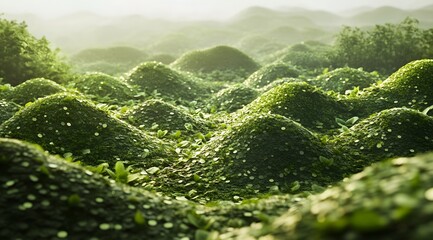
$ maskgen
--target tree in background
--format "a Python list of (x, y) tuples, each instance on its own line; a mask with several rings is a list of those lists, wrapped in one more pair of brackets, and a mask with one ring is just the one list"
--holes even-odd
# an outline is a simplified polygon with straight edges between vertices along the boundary
[(332, 62), (337, 66), (347, 66), (356, 68), (361, 67), (368, 71), (373, 71), (377, 70), (385, 74), (389, 74), (395, 71), (407, 63), (414, 60), (433, 57), (433, 29), (423, 30), (418, 27), (419, 23), (417, 19), (407, 18), (399, 24), (391, 24), (377, 25), (371, 30), (364, 31), (356, 27), (344, 27), (337, 37), (335, 48), (335, 54)]
[(69, 67), (61, 61), (58, 55), (59, 50), (50, 50), (49, 43), (45, 38), (37, 39), (28, 32), (26, 23), (19, 23), (0, 18), (0, 80), (5, 83), (9, 83), (12, 85), (17, 85), (29, 79), (42, 77), (53, 80), (57, 82), (65, 81), (68, 76)]

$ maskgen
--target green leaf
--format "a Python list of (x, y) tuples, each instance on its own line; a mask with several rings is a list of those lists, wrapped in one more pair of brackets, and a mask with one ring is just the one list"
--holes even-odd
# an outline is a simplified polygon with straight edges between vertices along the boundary
[(359, 210), (353, 213), (351, 217), (350, 218), (350, 226), (354, 229), (358, 231), (364, 232), (375, 231), (384, 228), (388, 223), (387, 219), (372, 210), (365, 209), (363, 210)]
[(139, 210), (138, 209), (135, 213), (134, 218), (134, 222), (138, 225), (144, 225), (145, 223), (145, 219), (141, 211)]

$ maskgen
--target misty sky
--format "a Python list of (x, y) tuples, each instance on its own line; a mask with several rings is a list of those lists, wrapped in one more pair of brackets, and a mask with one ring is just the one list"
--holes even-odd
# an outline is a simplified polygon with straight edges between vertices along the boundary
[(92, 12), (107, 16), (117, 15), (138, 14), (154, 18), (166, 18), (201, 19), (205, 18), (210, 19), (221, 19), (229, 17), (249, 6), (262, 6), (271, 8), (290, 7), (304, 7), (312, 9), (317, 9), (339, 11), (358, 7), (369, 6), (374, 6), (374, 7), (387, 5), (402, 8), (415, 8), (429, 4), (433, 4), (433, 0), (364, 0), (360, 1), (340, 0), (0, 0), (0, 13), (12, 14), (31, 13), (46, 17), (55, 17), (76, 12), (85, 11)]

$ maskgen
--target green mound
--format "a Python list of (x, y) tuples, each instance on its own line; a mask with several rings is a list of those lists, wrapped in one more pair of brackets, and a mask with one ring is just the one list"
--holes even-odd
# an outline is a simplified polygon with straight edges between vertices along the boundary
[(94, 97), (98, 101), (106, 99), (111, 100), (126, 101), (133, 98), (135, 91), (126, 83), (120, 80), (119, 79), (103, 73), (90, 73), (83, 76), (72, 83), (72, 86), (76, 88), (81, 92)]
[(433, 128), (433, 118), (415, 110), (400, 108), (395, 108), (376, 113), (354, 125), (354, 126), (337, 136), (334, 140), (335, 146), (343, 152), (350, 155), (355, 159), (362, 159), (363, 161), (353, 162), (350, 166), (361, 169), (370, 163), (376, 161), (391, 157), (402, 157), (415, 155), (415, 154), (433, 150), (433, 133), (429, 130)]
[(157, 55), (153, 55), (148, 58), (148, 61), (154, 61), (159, 62), (166, 65), (170, 64), (176, 60), (176, 57), (173, 56), (168, 54), (155, 54)]
[(66, 89), (60, 85), (53, 81), (47, 79), (41, 78), (34, 79), (28, 80), (24, 82), (13, 88), (11, 92), (8, 93), (8, 100), (16, 103), (21, 105), (25, 105), (26, 103), (35, 101), (39, 98), (66, 91)]
[(357, 69), (348, 67), (339, 68), (321, 75), (316, 78), (312, 83), (317, 86), (318, 86), (327, 91), (331, 90), (339, 93), (344, 94), (347, 90), (351, 90), (355, 87), (359, 87), (361, 89), (365, 88), (379, 81), (381, 77), (376, 73), (372, 73), (366, 72), (361, 69)]
[(241, 85), (235, 85), (221, 90), (216, 94), (212, 100), (212, 103), (218, 108), (216, 109), (229, 112), (233, 112), (243, 107), (251, 102), (258, 97), (259, 93), (258, 91), (252, 88)]
[(127, 77), (127, 82), (133, 85), (137, 85), (142, 90), (149, 93), (158, 92), (162, 97), (166, 97), (174, 99), (178, 99), (193, 100), (199, 95), (202, 90), (200, 86), (197, 83), (190, 79), (185, 75), (173, 70), (161, 63), (153, 62), (147, 62), (139, 65), (130, 72)]
[(325, 186), (340, 179), (342, 175), (333, 163), (331, 150), (324, 146), (318, 138), (297, 123), (278, 115), (266, 114), (247, 116), (234, 125), (230, 129), (216, 135), (200, 149), (198, 150), (194, 159), (160, 172), (153, 182), (161, 186), (158, 190), (163, 191), (167, 194), (186, 194), (194, 199), (203, 197), (212, 200), (234, 200), (255, 196), (273, 191), (294, 192), (301, 190), (311, 189), (312, 185), (318, 185)]
[(81, 51), (72, 57), (72, 62), (101, 62), (99, 61), (110, 63), (134, 63), (136, 64), (146, 59), (147, 56), (148, 55), (138, 49), (130, 47), (112, 47), (108, 48), (98, 48), (86, 49)]
[(20, 106), (17, 105), (17, 104), (3, 100), (0, 100), (0, 124), (2, 124), (2, 123), (10, 118), (19, 110)]
[(217, 71), (233, 73), (241, 77), (246, 77), (258, 69), (259, 65), (255, 61), (245, 54), (234, 48), (226, 46), (217, 46), (209, 49), (193, 51), (185, 54), (175, 61), (172, 65), (173, 66), (181, 70), (196, 73), (211, 73)]
[(433, 208), (433, 189), (431, 184), (433, 180), (433, 155), (429, 154), (410, 158), (398, 158), (368, 167), (362, 172), (353, 176), (339, 185), (320, 194), (313, 196), (303, 203), (291, 208), (287, 213), (268, 224), (260, 224), (232, 233), (221, 235), (220, 239), (356, 239), (430, 239), (433, 215), (430, 209)]
[(258, 112), (278, 114), (289, 118), (300, 123), (307, 128), (318, 131), (324, 131), (335, 128), (339, 125), (335, 122), (335, 117), (345, 118), (346, 110), (345, 105), (333, 97), (327, 95), (319, 89), (304, 82), (298, 83), (284, 83), (274, 88), (263, 94), (250, 104), (245, 107), (242, 111), (243, 114), (249, 114)]
[(267, 85), (261, 88), (260, 91), (264, 93), (275, 87), (283, 84), (284, 83), (304, 82), (305, 82), (305, 80), (297, 78), (282, 78), (273, 81)]
[(68, 94), (58, 94), (41, 99), (26, 107), (0, 126), (0, 136), (4, 137), (21, 139), (39, 144), (51, 153), (71, 156), (87, 164), (94, 165), (104, 161), (111, 164), (118, 160), (129, 161), (134, 163), (147, 165), (160, 164), (158, 157), (166, 157), (171, 148), (158, 140), (150, 137), (129, 125), (113, 117), (108, 113), (97, 108), (91, 102), (76, 96)]
[(380, 84), (368, 88), (357, 97), (353, 101), (361, 107), (368, 114), (395, 107), (407, 107), (419, 110), (423, 110), (433, 104), (433, 96), (431, 93), (433, 90), (433, 60), (428, 59), (411, 62), (401, 68)]
[(332, 49), (331, 46), (319, 43), (313, 42), (305, 42), (307, 43), (296, 44), (281, 51), (276, 53), (274, 57), (279, 61), (283, 62), (288, 63), (293, 66), (296, 66), (305, 69), (313, 70), (325, 68), (331, 65), (329, 57), (329, 53)]
[(261, 88), (267, 85), (276, 80), (281, 78), (298, 77), (299, 74), (298, 71), (289, 65), (282, 63), (274, 63), (276, 64), (271, 64), (263, 67), (257, 71), (252, 74), (244, 83), (248, 86), (257, 88)]
[(168, 130), (172, 131), (181, 130), (185, 133), (189, 131), (202, 131), (206, 129), (206, 123), (186, 112), (185, 110), (160, 100), (148, 100), (125, 113), (124, 118), (133, 125), (148, 130)]
[(0, 210), (0, 225), (5, 227), (0, 229), (0, 238), (5, 239), (139, 239), (181, 239), (186, 237), (192, 240), (196, 228), (187, 218), (187, 212), (193, 212), (192, 206), (186, 202), (177, 201), (166, 197), (159, 196), (118, 184), (113, 183), (100, 176), (75, 164), (71, 164), (62, 159), (47, 155), (41, 148), (17, 140), (5, 139), (0, 139), (0, 183), (1, 187)]

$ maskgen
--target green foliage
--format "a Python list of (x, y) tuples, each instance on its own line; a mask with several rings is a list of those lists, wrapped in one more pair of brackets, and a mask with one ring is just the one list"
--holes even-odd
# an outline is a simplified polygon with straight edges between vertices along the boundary
[(205, 131), (207, 128), (207, 123), (201, 119), (188, 113), (186, 110), (160, 100), (148, 100), (132, 108), (123, 115), (123, 119), (135, 126), (148, 131), (160, 131), (161, 136), (167, 134), (164, 130), (169, 130), (175, 132), (179, 129), (182, 133), (189, 134), (195, 131)]
[(163, 161), (151, 160), (160, 157), (167, 157), (172, 148), (162, 142), (141, 132), (127, 124), (113, 117), (108, 113), (98, 108), (94, 104), (83, 98), (69, 94), (56, 94), (39, 100), (25, 107), (10, 119), (0, 126), (0, 135), (4, 137), (16, 138), (38, 143), (51, 153), (63, 155), (67, 153), (76, 160), (80, 160), (89, 165), (96, 165), (102, 162), (113, 163), (120, 159), (126, 161), (139, 162), (144, 165), (163, 164)]
[(298, 77), (299, 73), (297, 70), (289, 65), (282, 63), (275, 63), (263, 67), (249, 76), (247, 80), (243, 83), (251, 87), (257, 88), (261, 88), (265, 86), (278, 79), (284, 78), (288, 78), (292, 77), (294, 78)]
[(431, 231), (427, 229), (431, 226), (431, 211), (433, 196), (433, 189), (431, 188), (433, 155), (429, 154), (410, 158), (398, 158), (376, 164), (366, 168), (362, 172), (331, 188), (320, 194), (313, 195), (269, 224), (250, 227), (241, 231), (235, 230), (230, 234), (225, 234), (223, 239), (247, 239), (251, 237), (258, 239), (265, 236), (272, 239), (373, 239), (429, 239)]
[(3, 79), (3, 82), (13, 85), (17, 85), (29, 79), (36, 78), (45, 78), (53, 80), (57, 82), (66, 82), (69, 78), (68, 73), (69, 67), (61, 61), (58, 55), (59, 50), (51, 50), (48, 42), (45, 38), (37, 39), (28, 32), (27, 27), (25, 23), (19, 23), (0, 18), (0, 57), (0, 79)]
[(13, 88), (12, 91), (8, 95), (7, 99), (18, 104), (23, 105), (29, 102), (32, 102), (40, 98), (48, 96), (54, 94), (64, 92), (67, 90), (60, 85), (50, 80), (42, 78), (37, 78), (35, 79), (31, 79), (24, 82)]
[(332, 48), (328, 45), (318, 44), (313, 45), (307, 42), (294, 45), (281, 51), (277, 56), (279, 55), (278, 60), (279, 61), (290, 64), (290, 65), (305, 69), (312, 70), (325, 68), (330, 66), (330, 56), (332, 52)]
[(241, 114), (245, 114), (245, 115), (258, 112), (278, 114), (289, 118), (300, 123), (305, 127), (315, 131), (323, 132), (336, 128), (335, 117), (344, 117), (347, 113), (347, 108), (342, 102), (331, 96), (329, 96), (319, 89), (304, 82), (296, 83), (284, 83), (264, 93), (242, 110)]
[[(171, 64), (172, 66), (181, 70), (196, 73), (212, 74), (214, 72), (231, 73), (238, 77), (244, 78), (248, 76), (259, 68), (259, 66), (255, 61), (245, 54), (234, 48), (226, 46), (217, 46), (209, 49), (193, 51), (185, 54)], [(226, 80), (231, 81), (231, 79), (221, 79)]]
[(100, 102), (111, 101), (117, 102), (126, 101), (132, 99), (136, 93), (133, 88), (123, 81), (117, 78), (108, 75), (103, 73), (93, 73), (89, 73), (79, 77), (69, 85), (72, 87), (74, 87), (81, 92), (91, 96), (96, 100)]
[(233, 112), (245, 106), (258, 97), (259, 94), (257, 90), (243, 85), (234, 85), (219, 91), (211, 100), (212, 104), (216, 106), (217, 110), (220, 110), (229, 112)]
[(128, 83), (139, 86), (138, 87), (143, 91), (148, 93), (157, 92), (163, 97), (178, 100), (176, 99), (192, 100), (197, 98), (203, 91), (200, 85), (186, 75), (185, 75), (170, 68), (161, 63), (153, 62), (144, 62), (130, 71), (126, 79)]
[(319, 76), (314, 80), (311, 83), (322, 88), (323, 90), (327, 91), (331, 90), (339, 93), (344, 94), (349, 91), (356, 87), (360, 89), (366, 88), (375, 83), (381, 80), (379, 74), (376, 72), (371, 72), (373, 73), (366, 72), (361, 69), (357, 69), (346, 67), (342, 68), (339, 68), (323, 74)]
[(355, 68), (361, 67), (368, 71), (379, 71), (386, 74), (390, 74), (411, 61), (420, 59), (433, 57), (433, 44), (431, 43), (432, 29), (424, 30), (418, 27), (419, 21), (411, 18), (407, 18), (399, 24), (392, 24), (376, 25), (373, 29), (364, 31), (356, 27), (344, 27), (338, 35), (335, 47), (335, 54), (332, 60), (333, 64), (340, 66), (347, 66)]

